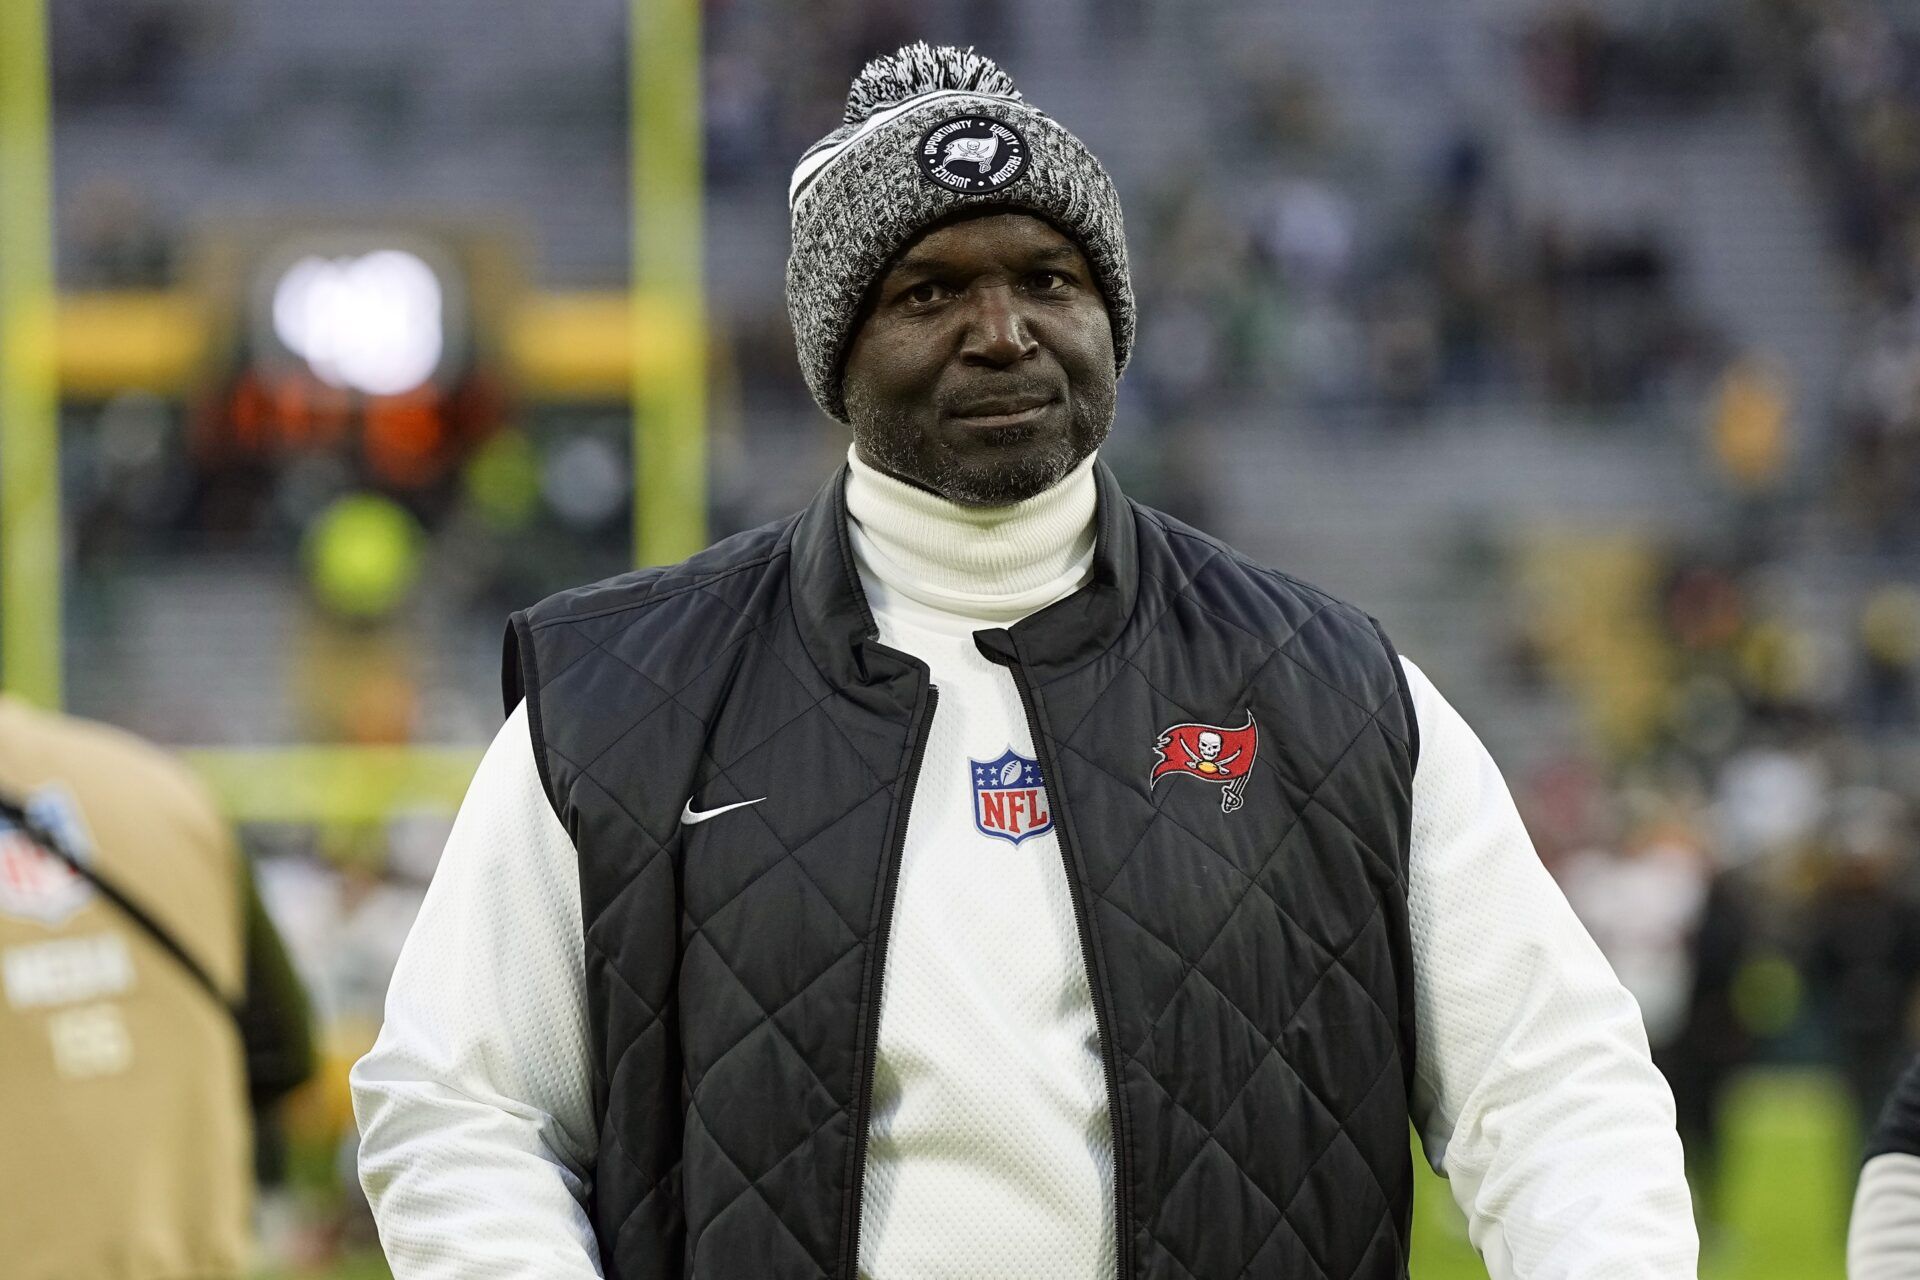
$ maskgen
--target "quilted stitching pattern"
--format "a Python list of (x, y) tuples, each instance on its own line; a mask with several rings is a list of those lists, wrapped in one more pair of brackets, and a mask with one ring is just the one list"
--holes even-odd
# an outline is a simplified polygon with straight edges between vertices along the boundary
[[(567, 617), (537, 620), (542, 701), (549, 707), (620, 706), (621, 716), (556, 716), (543, 724), (549, 765), (581, 848), (620, 848), (628, 857), (582, 859), (591, 1014), (605, 1049), (596, 1098), (609, 1118), (595, 1207), (611, 1273), (795, 1276), (831, 1275), (839, 1247), (837, 1215), (804, 1222), (780, 1208), (818, 1197), (821, 1173), (845, 1163), (856, 1045), (822, 1043), (823, 1032), (854, 1026), (876, 901), (877, 867), (849, 875), (847, 850), (879, 851), (901, 752), (858, 737), (822, 708), (833, 692), (797, 652), (784, 611), (752, 618), (743, 606), (755, 574), (700, 575), (685, 587), (642, 589), (645, 601), (674, 600), (672, 609), (602, 609), (580, 601)], [(705, 806), (748, 797), (733, 780), (783, 774), (811, 796), (798, 826), (772, 804), (752, 807), (726, 828), (724, 856), (704, 858), (695, 872), (673, 810), (635, 811), (635, 794), (700, 795)], [(751, 715), (713, 712), (742, 668), (756, 673)], [(774, 919), (791, 946), (771, 965), (757, 939)], [(671, 642), (687, 633), (711, 636), (710, 647)], [(700, 1017), (680, 1013), (687, 996), (698, 996)], [(764, 1097), (769, 1079), (787, 1082), (779, 1097)], [(648, 1158), (670, 1162), (658, 1176), (648, 1173)]]
[[(1410, 1195), (1398, 1010), (1382, 1003), (1396, 991), (1393, 934), (1377, 903), (1404, 901), (1404, 849), (1378, 773), (1409, 750), (1403, 707), (1390, 670), (1364, 618), (1314, 592), (1250, 574), (1213, 540), (1168, 527), (1168, 562), (1143, 564), (1143, 574), (1162, 574), (1159, 616), (1135, 618), (1144, 635), (1115, 647), (1095, 673), (1052, 682), (1040, 692), (1055, 720), (1075, 726), (1055, 743), (1061, 784), (1080, 812), (1120, 816), (1101, 825), (1139, 832), (1128, 847), (1081, 839), (1091, 900), (1103, 934), (1136, 1159), (1136, 1238), (1143, 1274), (1193, 1277), (1401, 1275), (1406, 1261), (1396, 1218)], [(1214, 788), (1176, 777), (1148, 784), (1157, 729), (1182, 721), (1234, 724), (1250, 709), (1263, 735), (1244, 810), (1222, 815)], [(1206, 602), (1265, 586), (1288, 628), (1265, 637)], [(1322, 1042), (1337, 1027), (1361, 1067), (1329, 1059)], [(1311, 748), (1294, 748), (1281, 711), (1310, 726)], [(1362, 1148), (1349, 1134), (1384, 1130), (1394, 1141)], [(1182, 884), (1178, 910), (1166, 909), (1168, 885)], [(1330, 1205), (1326, 1188), (1338, 1188), (1346, 1204)], [(1114, 725), (1152, 726), (1130, 737)]]
[[(1387, 657), (1365, 617), (1143, 510), (1140, 601), (1119, 642), (1083, 669), (1042, 675), (1035, 688), (1079, 857), (1119, 1062), (1136, 1275), (1179, 1278), (1403, 1276), (1410, 1183), (1405, 1137), (1405, 815), (1411, 731)], [(534, 612), (541, 703), (568, 709), (542, 726), (553, 786), (581, 855), (590, 1014), (602, 1052), (595, 1097), (606, 1118), (594, 1208), (609, 1276), (831, 1276), (840, 1268), (855, 1135), (851, 1132), (888, 827), (905, 764), (906, 726), (840, 697), (807, 656), (781, 592), (766, 590), (788, 570), (778, 529), (678, 567), (577, 592)], [(1148, 785), (1156, 733), (1175, 721), (1233, 722), (1250, 709), (1263, 735), (1242, 811), (1222, 814), (1216, 788), (1177, 777)], [(679, 828), (678, 797), (708, 806), (769, 795), (725, 825)]]

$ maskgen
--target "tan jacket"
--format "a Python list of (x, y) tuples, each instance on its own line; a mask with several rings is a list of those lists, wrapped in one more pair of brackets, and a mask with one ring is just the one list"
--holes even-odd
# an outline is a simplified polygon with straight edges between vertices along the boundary
[[(233, 1019), (179, 964), (87, 883), (0, 822), (0, 1134), (0, 1275), (10, 1280), (166, 1280), (243, 1275), (248, 1262), (252, 1148), (244, 1053)], [(104, 726), (41, 712), (0, 696), (0, 791), (22, 803), (167, 928), (235, 1001), (246, 981), (242, 882), (236, 846), (205, 792), (183, 766), (135, 738)]]

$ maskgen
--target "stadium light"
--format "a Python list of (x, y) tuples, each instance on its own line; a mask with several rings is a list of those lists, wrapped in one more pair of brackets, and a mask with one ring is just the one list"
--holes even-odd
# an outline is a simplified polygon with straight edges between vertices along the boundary
[(381, 249), (358, 256), (327, 257), (304, 255), (283, 273), (274, 287), (271, 311), (275, 334), (288, 350), (302, 357), (321, 381), (373, 395), (399, 395), (425, 384), (439, 368), (445, 347), (444, 290), (436, 271), (417, 255), (396, 249)]

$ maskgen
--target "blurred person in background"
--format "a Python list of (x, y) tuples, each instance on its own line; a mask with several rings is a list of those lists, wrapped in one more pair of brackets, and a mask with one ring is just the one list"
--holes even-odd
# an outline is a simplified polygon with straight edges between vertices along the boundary
[(1912, 1020), (1920, 981), (1920, 911), (1908, 884), (1912, 867), (1905, 814), (1897, 796), (1855, 788), (1837, 797), (1831, 862), (1808, 910), (1807, 976), (1815, 1008), (1829, 1037), (1832, 1060), (1847, 1088), (1863, 1143), (1913, 1048)]
[(1691, 943), (1704, 907), (1712, 868), (1690, 825), (1663, 813), (1639, 824), (1619, 846), (1590, 849), (1569, 856), (1560, 872), (1560, 883), (1575, 911), (1638, 1006), (1656, 1059), (1679, 1038), (1686, 1021), (1692, 985)]
[(176, 1277), (241, 1277), (250, 1271), (255, 1152), (253, 1114), (264, 1113), (311, 1074), (312, 1050), (305, 997), (255, 892), (247, 861), (196, 778), (159, 750), (110, 727), (38, 710), (0, 695), (0, 1058), (0, 1199), (7, 1226), (0, 1234), (0, 1274), (11, 1280), (172, 1280)]
[(847, 464), (801, 516), (722, 542), (686, 564), (609, 579), (514, 616), (505, 679), (510, 718), (480, 767), (396, 970), (379, 1041), (353, 1071), (362, 1176), (395, 1272), (407, 1280), (506, 1269), (574, 1276), (1294, 1275), (1404, 1276), (1414, 1187), (1406, 1129), (1415, 1121), (1494, 1277), (1693, 1276), (1697, 1250), (1672, 1108), (1633, 1005), (1539, 863), (1492, 759), (1460, 718), (1366, 616), (1127, 499), (1094, 454), (1109, 430), (1135, 319), (1117, 196), (1088, 150), (972, 52), (915, 45), (869, 64), (854, 82), (843, 125), (803, 156), (793, 178), (789, 307), (809, 388), (854, 437)]
[(1736, 873), (1718, 865), (1697, 817), (1680, 800), (1628, 791), (1621, 807), (1642, 809), (1617, 849), (1608, 843), (1568, 854), (1557, 873), (1571, 905), (1641, 1009), (1654, 1059), (1673, 1090), (1689, 1180), (1703, 1224), (1716, 1220), (1719, 1164), (1719, 1109), (1729, 1079), (1749, 1058), (1753, 1046), (1734, 1009), (1735, 980), (1751, 944), (1752, 918)]
[(1756, 1041), (1737, 1003), (1739, 977), (1755, 951), (1757, 923), (1752, 886), (1741, 868), (1715, 865), (1689, 939), (1690, 993), (1686, 1013), (1674, 1039), (1655, 1050), (1655, 1060), (1673, 1087), (1679, 1126), (1698, 1215), (1709, 1228), (1725, 1219), (1727, 1207), (1722, 1198), (1722, 1107), (1736, 1074), (1753, 1061)]

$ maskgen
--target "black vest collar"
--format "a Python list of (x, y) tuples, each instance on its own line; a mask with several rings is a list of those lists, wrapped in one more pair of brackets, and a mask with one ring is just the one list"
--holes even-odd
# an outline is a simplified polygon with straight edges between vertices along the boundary
[[(793, 531), (791, 548), (793, 609), (803, 641), (823, 673), (840, 687), (887, 682), (900, 677), (902, 656), (877, 643), (877, 628), (858, 576), (848, 528), (845, 489), (849, 468), (843, 464), (801, 515)], [(1134, 512), (1108, 465), (1096, 459), (1096, 541), (1092, 575), (1082, 588), (1017, 623), (1010, 631), (1026, 664), (1041, 669), (1071, 669), (1112, 648), (1131, 616), (1138, 593), (1139, 571)]]

